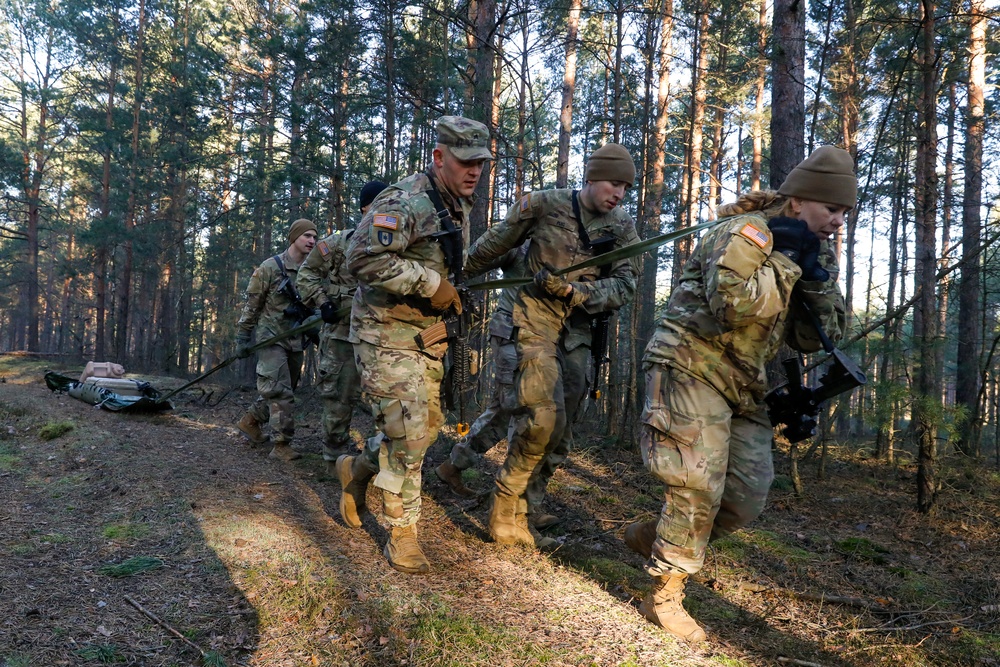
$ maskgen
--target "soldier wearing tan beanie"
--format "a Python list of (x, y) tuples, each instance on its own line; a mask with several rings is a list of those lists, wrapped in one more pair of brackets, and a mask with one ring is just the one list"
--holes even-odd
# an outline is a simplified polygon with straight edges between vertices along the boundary
[[(828, 239), (838, 231), (848, 210), (856, 205), (857, 185), (849, 152), (824, 145), (794, 168), (777, 192), (754, 191), (719, 209), (719, 222), (698, 242), (657, 322), (643, 357), (647, 398), (639, 446), (643, 461), (665, 498), (659, 519), (627, 526), (625, 544), (648, 559), (644, 570), (652, 577), (652, 589), (639, 606), (640, 613), (673, 636), (692, 643), (706, 640), (706, 632), (683, 608), (685, 580), (702, 569), (708, 544), (748, 525), (762, 513), (774, 474), (772, 455), (773, 430), (764, 399), (766, 388), (765, 367), (783, 342), (803, 353), (822, 349), (816, 327), (801, 305), (807, 305), (831, 340), (842, 338), (846, 321), (844, 300), (838, 288), (836, 255)], [(678, 443), (683, 443), (684, 456), (678, 456)]]

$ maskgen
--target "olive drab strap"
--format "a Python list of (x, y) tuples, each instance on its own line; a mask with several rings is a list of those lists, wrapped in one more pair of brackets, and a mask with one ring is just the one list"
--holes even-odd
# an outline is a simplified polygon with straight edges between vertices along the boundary
[[(468, 289), (464, 283), (464, 238), (462, 228), (455, 225), (450, 212), (444, 204), (432, 174), (428, 170), (427, 175), (431, 186), (425, 191), (436, 210), (441, 230), (433, 235), (441, 245), (455, 287), (463, 304), (463, 313), (456, 315), (452, 314), (445, 317), (443, 322), (449, 345), (450, 364), (445, 382), (441, 383), (442, 395), (442, 405), (459, 410), (459, 421), (455, 428), (462, 438), (469, 432), (469, 425), (465, 417), (465, 403), (463, 394), (472, 384), (471, 360), (468, 339), (472, 313), (468, 299)], [(419, 345), (422, 339), (419, 334), (417, 340)]]
[(578, 195), (579, 197), (579, 191), (573, 189), (571, 198), (573, 213), (577, 223), (579, 237), (585, 249), (589, 251), (591, 248), (591, 240), (583, 224)]
[(439, 223), (442, 228), (440, 232), (434, 235), (441, 245), (449, 269), (453, 276), (456, 283), (463, 283), (464, 259), (464, 239), (460, 229), (455, 225), (451, 214), (442, 199), (433, 176), (428, 171), (427, 175), (430, 183), (430, 188), (425, 191), (436, 211)]

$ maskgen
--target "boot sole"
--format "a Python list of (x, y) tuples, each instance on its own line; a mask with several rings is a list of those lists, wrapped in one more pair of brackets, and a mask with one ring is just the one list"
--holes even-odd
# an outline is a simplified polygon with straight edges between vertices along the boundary
[(403, 566), (392, 561), (389, 554), (389, 546), (388, 542), (383, 549), (383, 554), (391, 567), (400, 572), (410, 574), (427, 574), (430, 569), (429, 564), (426, 563), (421, 565), (416, 568), (411, 568)]

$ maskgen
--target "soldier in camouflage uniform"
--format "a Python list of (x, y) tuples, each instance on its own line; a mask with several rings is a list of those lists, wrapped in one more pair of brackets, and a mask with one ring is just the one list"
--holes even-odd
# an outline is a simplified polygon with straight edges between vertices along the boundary
[(701, 570), (708, 542), (746, 526), (762, 512), (774, 473), (771, 452), (773, 432), (763, 399), (766, 387), (765, 366), (784, 341), (801, 352), (821, 350), (820, 337), (800, 304), (807, 304), (833, 342), (842, 337), (846, 321), (844, 301), (837, 285), (838, 272), (832, 244), (828, 242), (844, 223), (844, 216), (856, 204), (856, 180), (850, 153), (827, 145), (816, 150), (791, 172), (777, 192), (753, 192), (720, 209), (720, 223), (705, 234), (689, 259), (648, 344), (643, 361), (646, 378), (646, 398), (640, 447), (644, 464), (666, 489), (660, 521), (635, 524), (626, 529), (626, 543), (649, 559), (645, 570), (654, 578), (653, 588), (639, 606), (644, 616), (676, 637), (692, 642), (704, 641), (706, 634), (682, 607), (686, 577)]
[[(436, 474), (458, 495), (469, 497), (475, 494), (464, 483), (461, 476), (463, 470), (478, 465), (482, 455), (507, 437), (510, 419), (518, 404), (513, 384), (517, 363), (516, 343), (513, 339), (513, 302), (519, 288), (511, 287), (503, 289), (489, 324), (495, 367), (495, 386), (487, 407), (471, 426), (469, 433), (452, 448), (449, 458), (435, 469)], [(591, 336), (591, 315), (580, 309), (575, 309), (569, 318), (559, 344), (564, 361), (563, 371), (566, 423), (560, 442), (546, 455), (535, 476), (530, 481), (526, 492), (529, 526), (542, 530), (558, 523), (561, 518), (541, 512), (547, 484), (572, 447), (572, 429), (589, 388), (589, 367)], [(504, 278), (522, 278), (527, 270), (525, 262), (528, 248), (527, 243), (505, 254), (498, 266), (503, 269)]]
[(536, 538), (529, 530), (527, 489), (532, 478), (541, 474), (542, 461), (561, 441), (566, 423), (564, 376), (565, 357), (558, 344), (571, 310), (580, 307), (592, 314), (619, 307), (634, 294), (637, 270), (633, 260), (615, 261), (604, 278), (599, 268), (588, 268), (562, 277), (553, 275), (555, 269), (568, 267), (594, 256), (593, 243), (610, 237), (615, 249), (639, 241), (631, 217), (618, 205), (635, 177), (635, 166), (626, 148), (609, 143), (592, 154), (585, 170), (586, 185), (581, 191), (555, 190), (528, 193), (508, 211), (505, 220), (487, 231), (471, 249), (467, 266), (470, 276), (482, 272), (497, 257), (531, 239), (525, 262), (529, 276), (534, 274), (534, 281), (518, 290), (513, 301), (512, 318), (519, 362), (514, 381), (518, 402), (507, 458), (498, 474), (489, 524), (490, 536), (499, 543), (536, 545)]
[[(282, 282), (289, 280), (293, 291), (299, 265), (316, 244), (317, 228), (310, 220), (300, 219), (291, 224), (288, 235), (289, 246), (282, 254), (266, 259), (252, 274), (246, 292), (246, 301), (237, 328), (236, 353), (241, 359), (249, 356), (250, 338), (255, 329), (259, 340), (265, 340), (297, 326), (298, 322), (285, 315), (285, 310), (293, 304), (286, 290), (282, 290)], [(303, 337), (280, 341), (257, 352), (258, 359), (256, 368), (258, 397), (237, 426), (255, 444), (263, 444), (266, 440), (260, 426), (269, 422), (273, 447), (268, 456), (286, 461), (294, 460), (302, 456), (290, 447), (294, 434), (293, 393), (300, 377), (303, 358)]]
[[(353, 349), (349, 336), (350, 324), (350, 311), (358, 280), (347, 270), (346, 249), (354, 230), (338, 230), (318, 241), (298, 270), (297, 285), (302, 300), (309, 307), (319, 309), (324, 323), (320, 331), (318, 391), (323, 403), (322, 419), (324, 438), (322, 451), (328, 474), (333, 475), (336, 459), (350, 448), (351, 441), (349, 430), (354, 407), (361, 399), (360, 379), (355, 363)], [(360, 202), (362, 216), (375, 198), (387, 185), (378, 181), (371, 181), (362, 188)]]
[(430, 566), (418, 543), (416, 525), (420, 515), (421, 468), (426, 450), (435, 440), (444, 419), (440, 404), (440, 385), (445, 373), (443, 360), (448, 345), (446, 340), (420, 350), (415, 337), (429, 327), (441, 322), (447, 311), (461, 312), (462, 306), (457, 290), (448, 279), (456, 267), (448, 265), (439, 235), (450, 223), (439, 216), (434, 199), (440, 196), (440, 203), (464, 238), (462, 253), (456, 253), (455, 262), (463, 262), (468, 241), (472, 195), (487, 159), (491, 159), (488, 128), (482, 124), (462, 117), (448, 116), (439, 119), (432, 168), (391, 185), (377, 198), (352, 237), (347, 250), (348, 268), (360, 283), (353, 300), (351, 335), (363, 391), (370, 402), (380, 436), (370, 440), (360, 455), (339, 457), (336, 467), (343, 489), (339, 508), (346, 524), (360, 527), (368, 479), (375, 476), (374, 485), (383, 491), (383, 517), (392, 530), (384, 552), (392, 568), (409, 573), (426, 573)]

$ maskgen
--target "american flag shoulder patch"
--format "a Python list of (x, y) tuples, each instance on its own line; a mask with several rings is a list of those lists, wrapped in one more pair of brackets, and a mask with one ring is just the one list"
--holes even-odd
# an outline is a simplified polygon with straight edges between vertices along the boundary
[(320, 241), (317, 245), (322, 256), (326, 256), (330, 253), (330, 249), (328, 245), (325, 241)]
[(373, 226), (392, 230), (396, 230), (398, 227), (398, 216), (385, 214), (376, 214), (373, 218)]
[(530, 205), (530, 198), (531, 196), (529, 192), (523, 196), (520, 203), (520, 211), (523, 212), (529, 209)]
[(765, 233), (754, 226), (748, 223), (741, 229), (740, 234), (749, 239), (757, 245), (762, 248), (766, 247), (769, 241), (769, 237)]

